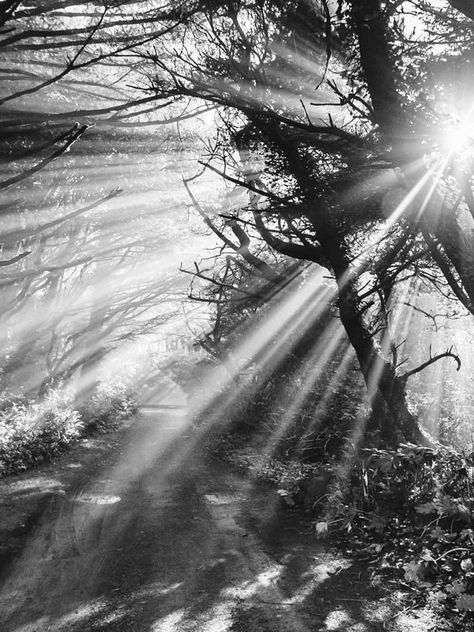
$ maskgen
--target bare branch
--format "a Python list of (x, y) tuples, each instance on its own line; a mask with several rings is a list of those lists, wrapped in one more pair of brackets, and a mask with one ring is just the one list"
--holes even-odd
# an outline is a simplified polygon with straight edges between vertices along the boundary
[(13, 264), (19, 261), (27, 256), (31, 254), (31, 251), (26, 251), (12, 258), (4, 260), (0, 260), (0, 267), (8, 266)]
[(255, 224), (258, 231), (266, 243), (280, 253), (295, 258), (314, 262), (325, 267), (329, 267), (324, 256), (323, 251), (320, 247), (311, 245), (311, 246), (297, 244), (292, 242), (286, 242), (276, 237), (267, 229), (261, 216), (259, 213), (254, 213)]
[(211, 165), (209, 163), (205, 163), (201, 161), (198, 161), (202, 166), (210, 170), (219, 175), (225, 179), (237, 185), (245, 188), (264, 197), (271, 199), (281, 204), (287, 204), (290, 198), (283, 198), (274, 194), (269, 191), (264, 190), (256, 187), (250, 183), (233, 177)]
[(18, 183), (44, 168), (48, 164), (67, 151), (78, 138), (88, 129), (88, 125), (84, 125), (79, 128), (77, 124), (69, 131), (73, 132), (64, 145), (59, 148), (49, 156), (38, 163), (33, 167), (11, 178), (0, 182), (0, 189), (5, 189)]
[(431, 365), (443, 358), (449, 357), (454, 359), (457, 365), (456, 369), (458, 372), (461, 368), (461, 360), (459, 356), (452, 351), (452, 346), (446, 351), (431, 357), (431, 352), (428, 360), (417, 367), (407, 372), (401, 377), (405, 381), (410, 377), (415, 374), (422, 371)]

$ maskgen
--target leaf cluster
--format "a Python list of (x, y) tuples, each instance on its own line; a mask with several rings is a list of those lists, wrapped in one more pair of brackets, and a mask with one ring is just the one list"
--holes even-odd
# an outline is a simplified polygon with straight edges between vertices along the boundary
[(62, 452), (86, 434), (99, 431), (104, 432), (116, 427), (120, 422), (134, 414), (137, 409), (136, 399), (131, 392), (110, 385), (106, 388), (96, 391), (88, 402), (79, 406), (66, 391), (50, 390), (41, 402), (29, 402), (14, 395), (10, 399), (2, 398), (0, 413), (0, 476), (6, 475), (25, 470), (43, 461), (48, 460)]
[(474, 612), (474, 538), (472, 509), (474, 473), (474, 453), (466, 454), (442, 448), (433, 449), (404, 444), (397, 450), (365, 450), (353, 467), (349, 481), (337, 480), (329, 497), (329, 523), (337, 533), (340, 542), (354, 553), (369, 560), (375, 575), (405, 586), (421, 600), (445, 612), (466, 613)]

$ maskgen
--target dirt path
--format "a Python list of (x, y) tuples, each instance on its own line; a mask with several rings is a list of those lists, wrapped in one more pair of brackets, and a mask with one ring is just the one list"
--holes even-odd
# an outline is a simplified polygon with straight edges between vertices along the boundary
[[(342, 630), (361, 632), (380, 630), (431, 630), (432, 622), (409, 613), (395, 618), (397, 603), (389, 588), (370, 586), (366, 567), (357, 565), (314, 539), (309, 521), (283, 506), (277, 494), (194, 454), (184, 411), (168, 411), (144, 415), (129, 429), (95, 448), (74, 451), (52, 466), (5, 481), (0, 488), (0, 501), (3, 505), (1, 533), (17, 534), (23, 545), (10, 560), (5, 557), (0, 588), (0, 631), (5, 632), (91, 632), (100, 630), (134, 632), (308, 632)], [(29, 500), (28, 490), (40, 490), (43, 484), (43, 502)]]

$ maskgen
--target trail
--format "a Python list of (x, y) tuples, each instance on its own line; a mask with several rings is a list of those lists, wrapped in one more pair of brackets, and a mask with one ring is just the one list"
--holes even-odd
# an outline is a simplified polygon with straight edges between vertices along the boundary
[(93, 448), (81, 462), (81, 452), (64, 455), (51, 477), (51, 467), (2, 482), (0, 501), (4, 504), (24, 502), (22, 520), (28, 515), (28, 494), (19, 502), (17, 491), (31, 489), (31, 480), (48, 481), (47, 500), (37, 509), (20, 548), (2, 568), (0, 591), (0, 631), (5, 632), (77, 632), (81, 631), (168, 632), (309, 632), (336, 630), (363, 632), (381, 630), (430, 630), (430, 623), (405, 613), (398, 618), (394, 597), (387, 588), (371, 586), (365, 565), (357, 565), (315, 538), (309, 520), (284, 506), (274, 490), (265, 488), (194, 451), (184, 408), (160, 410), (145, 409), (139, 419), (106, 448), (98, 446), (95, 460)]

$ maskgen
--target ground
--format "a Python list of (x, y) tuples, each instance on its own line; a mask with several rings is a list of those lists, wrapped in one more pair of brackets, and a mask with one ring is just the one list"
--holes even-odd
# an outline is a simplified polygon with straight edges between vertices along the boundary
[(320, 632), (332, 630), (418, 632), (437, 629), (428, 611), (405, 611), (395, 585), (372, 582), (367, 562), (354, 560), (315, 537), (312, 520), (295, 508), (287, 507), (276, 491), (199, 453), (183, 408), (155, 410), (145, 409), (135, 422), (115, 433), (85, 440), (53, 463), (4, 480), (0, 483), (0, 631), (5, 632), (77, 632), (81, 631), (166, 632)]

